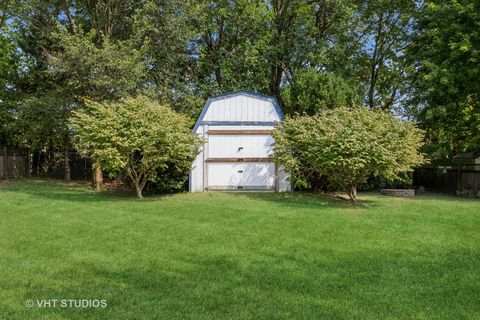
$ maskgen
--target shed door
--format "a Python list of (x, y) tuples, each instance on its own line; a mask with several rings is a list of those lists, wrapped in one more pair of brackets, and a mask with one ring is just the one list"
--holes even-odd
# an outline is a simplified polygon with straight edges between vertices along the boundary
[(262, 190), (267, 189), (274, 189), (275, 185), (275, 165), (272, 163), (208, 163), (208, 189), (226, 189), (258, 189)]
[(260, 158), (267, 157), (272, 154), (271, 146), (274, 141), (272, 135), (209, 135), (209, 158), (245, 158), (252, 157)]

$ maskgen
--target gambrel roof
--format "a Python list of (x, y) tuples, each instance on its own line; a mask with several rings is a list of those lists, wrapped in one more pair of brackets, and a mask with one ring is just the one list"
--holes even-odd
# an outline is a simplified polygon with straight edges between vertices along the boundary
[(284, 116), (277, 100), (275, 97), (247, 91), (238, 91), (211, 97), (207, 101), (193, 129), (194, 134), (201, 124), (210, 125), (273, 125), (277, 122), (283, 120)]

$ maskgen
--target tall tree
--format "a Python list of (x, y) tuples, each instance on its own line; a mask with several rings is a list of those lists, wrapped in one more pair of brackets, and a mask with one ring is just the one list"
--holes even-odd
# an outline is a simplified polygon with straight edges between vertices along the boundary
[[(64, 157), (65, 179), (69, 180), (69, 152), (71, 148), (70, 139), (66, 126), (71, 110), (78, 108), (86, 97), (93, 100), (114, 99), (132, 91), (143, 75), (145, 64), (141, 53), (133, 47), (140, 47), (132, 39), (133, 20), (129, 17), (134, 13), (136, 2), (114, 1), (88, 1), (82, 2), (45, 0), (25, 1), (12, 13), (12, 24), (16, 31), (17, 48), (26, 56), (22, 67), (23, 71), (15, 84), (15, 89), (22, 102), (18, 104), (17, 117), (22, 120), (24, 127), (18, 141), (34, 150), (46, 149), (55, 151), (62, 145)], [(36, 117), (35, 114), (46, 115)]]
[(314, 115), (327, 109), (331, 109), (341, 107), (352, 107), (362, 104), (362, 98), (357, 89), (342, 78), (331, 73), (319, 72), (312, 68), (305, 71), (297, 72), (291, 85), (286, 86), (283, 92), (285, 108), (286, 114), (304, 113), (310, 115)]
[(480, 35), (479, 27), (480, 23), (480, 2), (471, 0), (462, 2), (447, 0), (426, 2), (419, 13), (413, 38), (413, 44), (409, 51), (408, 60), (411, 64), (410, 72), (413, 89), (412, 93), (413, 115), (417, 117), (427, 130), (430, 142), (429, 150), (432, 156), (442, 158), (451, 156), (458, 152), (480, 148), (480, 43), (479, 39)]
[(70, 139), (66, 124), (70, 116), (70, 112), (82, 105), (84, 99), (97, 101), (117, 99), (128, 94), (134, 94), (142, 79), (145, 68), (142, 52), (133, 48), (132, 44), (128, 41), (118, 41), (114, 43), (106, 36), (102, 36), (97, 45), (93, 40), (96, 36), (95, 31), (85, 35), (80, 33), (72, 34), (65, 32), (54, 34), (59, 44), (59, 50), (52, 53), (47, 52), (52, 78), (57, 79), (56, 83), (64, 83), (54, 91), (59, 95), (58, 109), (64, 116), (61, 124), (64, 134), (64, 157), (65, 179), (69, 181), (69, 153), (71, 148)]
[(366, 1), (364, 8), (360, 11), (363, 15), (364, 23), (368, 28), (369, 33), (366, 39), (367, 66), (369, 70), (368, 74), (367, 91), (367, 101), (370, 108), (380, 108), (386, 110), (390, 110), (402, 97), (403, 86), (405, 78), (404, 67), (402, 63), (402, 57), (406, 48), (409, 43), (409, 37), (413, 21), (412, 15), (417, 6), (415, 1), (378, 0)]
[(145, 71), (145, 78), (148, 79), (144, 87), (156, 99), (172, 106), (175, 110), (183, 112), (193, 117), (197, 116), (201, 106), (204, 102), (202, 95), (196, 90), (197, 68), (195, 62), (196, 51), (193, 41), (197, 34), (195, 29), (189, 22), (189, 2), (180, 0), (143, 0), (140, 8), (136, 10), (134, 17), (134, 33), (132, 37), (133, 41), (143, 48), (149, 66)]
[(326, 70), (325, 56), (334, 43), (339, 40), (338, 33), (345, 29), (339, 27), (344, 23), (346, 18), (350, 15), (344, 1), (316, 0), (309, 1), (293, 0), (272, 0), (268, 2), (269, 16), (269, 50), (267, 56), (269, 71), (269, 86), (268, 93), (276, 97), (283, 105), (281, 91), (285, 84), (292, 83), (294, 75), (297, 71), (311, 67)]
[(248, 0), (234, 1), (225, 0), (221, 1), (193, 1), (188, 4), (188, 23), (196, 32), (190, 45), (192, 58), (197, 76), (197, 87), (204, 96), (241, 89), (263, 92), (268, 91), (268, 63), (266, 56), (269, 44), (267, 29), (267, 5), (259, 1)]
[(0, 28), (0, 144), (4, 144), (11, 143), (15, 133), (14, 118), (12, 112), (15, 102), (15, 94), (13, 84), (21, 57), (16, 51), (15, 43), (11, 38), (9, 34), (9, 27), (5, 25)]

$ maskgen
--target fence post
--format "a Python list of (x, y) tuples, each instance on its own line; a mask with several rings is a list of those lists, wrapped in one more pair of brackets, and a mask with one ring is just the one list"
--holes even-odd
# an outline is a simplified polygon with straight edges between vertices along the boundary
[(19, 177), (18, 175), (17, 160), (16, 156), (15, 149), (13, 150), (12, 165), (12, 174), (13, 178), (17, 178)]
[(8, 175), (8, 167), (7, 169), (8, 163), (8, 151), (6, 146), (5, 145), (3, 149), (4, 155), (4, 159), (3, 157), (4, 163), (4, 171), (3, 178), (6, 179), (8, 178), (7, 173)]
[(31, 154), (30, 149), (31, 148), (27, 149), (26, 161), (25, 166), (25, 174), (29, 177), (31, 177), (31, 167), (30, 169), (31, 163)]

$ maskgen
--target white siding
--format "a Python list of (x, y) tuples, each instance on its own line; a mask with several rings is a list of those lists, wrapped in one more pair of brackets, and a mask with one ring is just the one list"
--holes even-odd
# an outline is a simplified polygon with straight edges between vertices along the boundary
[[(203, 192), (205, 188), (203, 181), (204, 181), (204, 170), (205, 164), (204, 160), (206, 159), (206, 148), (208, 148), (208, 144), (201, 147), (201, 152), (198, 154), (193, 163), (192, 170), (189, 177), (190, 181), (189, 182), (189, 192)], [(209, 127), (201, 125), (197, 131), (197, 135), (200, 137), (206, 137), (204, 131), (208, 130)]]
[(291, 186), (290, 177), (288, 173), (286, 173), (283, 167), (280, 167), (278, 171), (278, 179), (279, 183), (278, 190), (280, 192), (284, 192), (291, 191)]
[(201, 192), (204, 190), (203, 181), (203, 152), (201, 152), (194, 161), (191, 173), (190, 174), (190, 191), (193, 192)]
[[(276, 170), (275, 164), (271, 162), (245, 162), (242, 158), (268, 158), (272, 153), (273, 136), (266, 134), (215, 134), (209, 135), (208, 130), (274, 130), (273, 123), (281, 121), (282, 117), (281, 112), (277, 111), (275, 98), (244, 92), (235, 93), (209, 99), (195, 127), (195, 133), (206, 140), (205, 144), (193, 164), (193, 168), (190, 175), (190, 192), (200, 192), (217, 189), (224, 190), (236, 190), (240, 189), (269, 190), (290, 191), (288, 176), (282, 168)], [(219, 158), (233, 158), (239, 162), (218, 162)], [(241, 124), (229, 125), (228, 122), (241, 122)], [(216, 162), (207, 161), (216, 158)]]
[(246, 95), (237, 95), (239, 96), (227, 97), (212, 101), (206, 113), (203, 118), (203, 121), (249, 121), (254, 122), (281, 121), (280, 117), (275, 108), (273, 100), (260, 98)]

